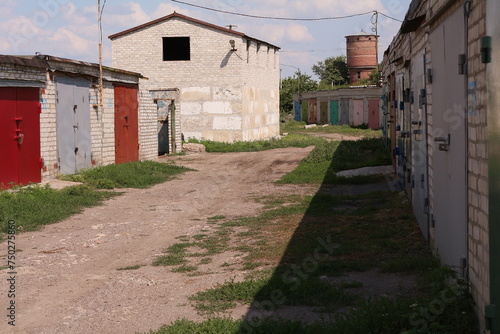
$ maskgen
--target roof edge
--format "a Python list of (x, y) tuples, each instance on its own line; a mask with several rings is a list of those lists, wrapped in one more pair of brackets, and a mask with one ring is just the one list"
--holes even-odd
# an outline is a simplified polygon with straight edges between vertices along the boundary
[(178, 18), (202, 25), (224, 32), (232, 34), (238, 36), (247, 38), (258, 42), (266, 44), (273, 47), (277, 49), (281, 49), (281, 48), (268, 42), (252, 37), (240, 32), (213, 24), (184, 15), (178, 13), (174, 11), (173, 13), (168, 15), (149, 22), (143, 24), (123, 31), (109, 36), (107, 37), (111, 40), (134, 32), (168, 20), (172, 18)]

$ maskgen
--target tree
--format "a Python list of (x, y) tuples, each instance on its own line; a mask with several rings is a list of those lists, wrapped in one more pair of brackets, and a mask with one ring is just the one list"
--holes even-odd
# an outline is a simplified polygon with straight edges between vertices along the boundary
[(379, 70), (376, 69), (371, 72), (368, 79), (363, 79), (359, 81), (359, 84), (366, 85), (374, 85), (379, 86), (380, 84), (381, 77), (381, 73), (380, 69), (381, 65), (379, 63)]
[(320, 79), (322, 84), (321, 86), (329, 86), (327, 85), (341, 86), (349, 83), (349, 72), (347, 67), (346, 58), (345, 56), (338, 56), (336, 57), (331, 57), (327, 58), (323, 61), (318, 62), (316, 65), (313, 65), (312, 70)]
[(311, 76), (301, 73), (298, 69), (294, 77), (288, 77), (282, 80), (281, 88), (280, 93), (280, 110), (282, 115), (287, 114), (293, 113), (293, 94), (299, 94), (303, 92), (311, 91), (315, 91), (317, 88), (317, 82), (313, 80)]

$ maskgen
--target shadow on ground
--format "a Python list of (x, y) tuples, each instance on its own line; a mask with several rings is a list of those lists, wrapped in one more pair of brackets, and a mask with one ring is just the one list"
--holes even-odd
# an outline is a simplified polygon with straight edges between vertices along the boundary
[[(345, 185), (333, 185), (331, 175), (327, 175), (322, 185), (311, 201), (302, 219), (293, 232), (277, 267), (270, 278), (256, 295), (237, 333), (301, 333), (301, 323), (310, 324), (333, 320), (336, 314), (349, 310), (368, 298), (387, 297), (391, 298), (401, 294), (416, 294), (416, 279), (411, 267), (419, 264), (419, 259), (428, 256), (428, 252), (413, 219), (409, 206), (398, 192), (391, 174), (385, 177), (386, 181), (373, 184)], [(329, 173), (338, 166), (338, 159), (345, 159), (342, 148), (346, 143), (342, 142), (333, 157)], [(280, 319), (291, 320), (296, 323), (284, 322), (283, 327), (276, 327)], [(364, 152), (369, 163), (371, 152)]]

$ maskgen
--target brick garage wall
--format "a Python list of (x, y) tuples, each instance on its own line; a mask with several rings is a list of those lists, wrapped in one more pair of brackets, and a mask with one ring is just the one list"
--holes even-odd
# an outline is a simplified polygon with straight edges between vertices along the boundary
[(158, 140), (157, 117), (157, 107), (152, 98), (150, 92), (146, 89), (141, 88), (139, 91), (139, 143), (140, 147), (139, 152), (139, 158), (142, 160), (155, 160), (158, 156)]
[[(248, 134), (247, 130), (257, 132), (254, 128), (248, 128), (250, 121), (244, 122), (244, 114), (248, 114), (246, 107), (247, 101), (256, 102), (263, 95), (262, 109), (276, 110), (276, 114), (279, 115), (278, 103), (269, 106), (267, 96), (271, 96), (270, 90), (265, 86), (267, 82), (275, 80), (276, 92), (279, 86), (279, 70), (274, 58), (270, 60), (263, 56), (268, 51), (264, 46), (253, 60), (257, 65), (248, 71), (246, 39), (240, 36), (176, 17), (168, 20), (113, 39), (113, 66), (139, 72), (149, 78), (144, 87), (150, 90), (159, 90), (167, 88), (180, 88), (180, 97), (181, 131), (186, 139), (193, 138), (229, 142), (253, 138), (258, 136)], [(190, 37), (191, 57), (189, 61), (163, 61), (163, 37)], [(248, 92), (256, 87), (264, 93), (256, 92), (251, 99), (245, 97)], [(262, 136), (269, 134), (273, 137), (276, 130), (260, 130)], [(272, 75), (265, 75), (266, 68), (272, 64)], [(234, 40), (237, 51), (231, 51), (230, 40)], [(272, 101), (279, 101), (278, 94), (274, 94)], [(258, 81), (264, 84), (263, 88), (254, 82)], [(266, 124), (255, 127), (270, 128)], [(271, 116), (265, 122), (274, 122)], [(275, 124), (279, 123), (278, 115)], [(247, 78), (246, 73), (252, 76)], [(254, 81), (253, 77), (260, 79)]]
[(46, 87), (41, 90), (41, 101), (42, 111), (40, 117), (41, 154), (45, 165), (42, 171), (42, 180), (47, 179), (55, 178), (59, 171), (57, 151), (56, 118), (56, 91), (55, 84), (52, 77), (48, 74), (45, 74), (47, 77)]
[(486, 0), (475, 0), (473, 4), (472, 11), (468, 21), (468, 85), (469, 89), (468, 100), (468, 125), (469, 129), (468, 160), (468, 206), (469, 215), (468, 219), (469, 225), (468, 241), (469, 245), (468, 255), (469, 261), (469, 276), (472, 294), (476, 303), (476, 308), (482, 328), (484, 328), (484, 308), (490, 301), (489, 258), (488, 196), (488, 176), (487, 127), (487, 92), (486, 65), (481, 63), (480, 54), (480, 38), (486, 35)]

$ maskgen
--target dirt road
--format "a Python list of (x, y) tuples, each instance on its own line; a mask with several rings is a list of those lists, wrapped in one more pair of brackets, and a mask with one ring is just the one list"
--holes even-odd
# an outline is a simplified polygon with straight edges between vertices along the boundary
[[(47, 333), (136, 333), (158, 328), (179, 318), (201, 320), (186, 300), (190, 295), (224, 281), (236, 274), (219, 271), (196, 277), (171, 272), (170, 267), (155, 267), (150, 264), (163, 249), (176, 242), (175, 238), (181, 235), (193, 235), (207, 228), (207, 218), (217, 215), (232, 217), (255, 215), (261, 206), (252, 197), (278, 193), (314, 193), (318, 188), (276, 185), (272, 183), (291, 170), (311, 151), (311, 147), (305, 149), (291, 148), (253, 153), (203, 154), (169, 158), (177, 163), (198, 170), (183, 174), (177, 179), (144, 190), (128, 189), (125, 194), (107, 201), (103, 206), (91, 208), (60, 223), (48, 226), (41, 231), (25, 233), (18, 236), (17, 271), (16, 294), (16, 327), (8, 326), (7, 312), (8, 270), (0, 270), (0, 308), (4, 312), (0, 333), (42, 334)], [(138, 270), (116, 270), (122, 267), (142, 265)], [(238, 261), (230, 253), (221, 263)], [(7, 245), (3, 241), (0, 254), (7, 254)]]

